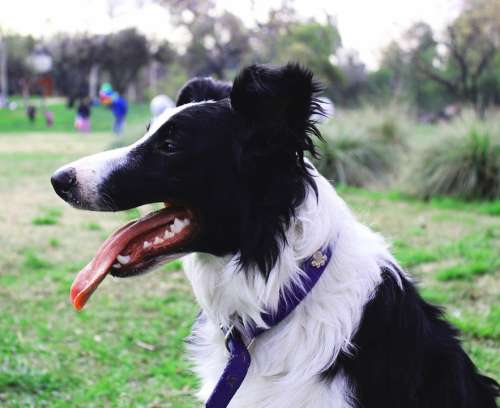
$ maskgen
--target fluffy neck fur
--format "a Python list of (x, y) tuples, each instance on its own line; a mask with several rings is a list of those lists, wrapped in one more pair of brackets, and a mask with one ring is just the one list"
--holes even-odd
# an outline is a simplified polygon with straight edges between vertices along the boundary
[[(245, 273), (238, 268), (237, 256), (222, 258), (198, 254), (186, 258), (185, 269), (203, 313), (194, 328), (190, 349), (195, 367), (203, 382), (199, 397), (206, 399), (215, 385), (226, 364), (227, 357), (219, 324), (230, 325), (236, 313), (245, 322), (252, 320), (261, 325), (260, 311), (276, 309), (280, 293), (303, 272), (299, 268), (300, 263), (328, 242), (333, 243), (333, 254), (328, 266), (314, 289), (287, 319), (258, 338), (251, 349), (252, 363), (247, 377), (230, 407), (256, 406), (263, 407), (291, 406), (321, 407), (322, 401), (330, 400), (329, 406), (350, 407), (348, 388), (341, 374), (332, 384), (321, 383), (318, 375), (334, 361), (341, 350), (349, 352), (350, 341), (359, 323), (364, 306), (381, 280), (380, 265), (388, 261), (394, 262), (382, 237), (358, 222), (327, 180), (315, 172), (319, 199), (311, 190), (287, 232), (287, 245), (283, 247), (278, 262), (271, 272), (267, 281), (258, 273)], [(318, 402), (311, 401), (312, 395), (318, 395)], [(324, 392), (332, 393), (328, 400), (324, 398)]]

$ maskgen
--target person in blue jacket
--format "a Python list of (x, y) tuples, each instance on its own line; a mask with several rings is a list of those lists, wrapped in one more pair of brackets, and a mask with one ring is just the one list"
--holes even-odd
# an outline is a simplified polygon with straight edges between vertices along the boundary
[(119, 136), (122, 134), (125, 122), (126, 116), (128, 112), (128, 104), (127, 100), (120, 95), (114, 91), (109, 83), (104, 83), (101, 88), (99, 95), (102, 104), (110, 108), (115, 118), (113, 126), (113, 133)]
[(115, 118), (113, 126), (113, 132), (119, 137), (122, 133), (126, 117), (128, 110), (128, 104), (125, 98), (124, 98), (119, 95), (111, 104), (111, 109)]

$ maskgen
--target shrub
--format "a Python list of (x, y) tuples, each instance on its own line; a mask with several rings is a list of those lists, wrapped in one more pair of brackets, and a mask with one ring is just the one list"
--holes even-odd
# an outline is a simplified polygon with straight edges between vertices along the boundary
[(332, 137), (326, 138), (328, 142), (319, 145), (320, 158), (315, 163), (319, 171), (326, 177), (338, 183), (346, 185), (360, 187), (383, 181), (386, 177), (392, 167), (394, 156), (392, 150), (387, 148), (381, 141), (371, 139), (363, 137), (347, 136)]
[(416, 185), (418, 195), (427, 199), (433, 196), (447, 195), (467, 199), (491, 199), (500, 198), (500, 144), (498, 139), (494, 140), (489, 132), (472, 128), (464, 137), (457, 139), (445, 139), (425, 152), (415, 172), (417, 176)]
[(390, 144), (396, 147), (406, 148), (408, 147), (404, 136), (404, 132), (398, 119), (392, 116), (387, 115), (380, 121), (371, 126), (369, 130), (371, 135), (376, 138), (385, 143)]

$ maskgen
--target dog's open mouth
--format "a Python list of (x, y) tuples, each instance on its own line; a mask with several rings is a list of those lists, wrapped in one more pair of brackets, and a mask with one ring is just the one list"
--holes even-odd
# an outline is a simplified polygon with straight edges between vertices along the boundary
[(74, 307), (78, 310), (82, 309), (92, 294), (108, 273), (120, 277), (134, 276), (144, 272), (157, 264), (178, 258), (189, 251), (188, 246), (193, 240), (196, 235), (197, 227), (195, 218), (189, 209), (166, 204), (165, 208), (148, 214), (140, 219), (132, 221), (118, 229), (101, 245), (92, 261), (78, 273), (72, 285), (70, 297)]

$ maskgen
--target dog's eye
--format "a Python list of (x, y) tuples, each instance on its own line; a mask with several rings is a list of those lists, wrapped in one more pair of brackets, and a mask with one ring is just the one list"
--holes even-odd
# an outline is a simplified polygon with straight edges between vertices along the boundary
[(173, 142), (170, 140), (166, 140), (159, 147), (162, 152), (167, 154), (171, 154), (176, 152), (177, 150), (177, 145)]

